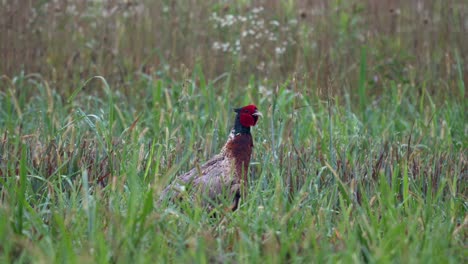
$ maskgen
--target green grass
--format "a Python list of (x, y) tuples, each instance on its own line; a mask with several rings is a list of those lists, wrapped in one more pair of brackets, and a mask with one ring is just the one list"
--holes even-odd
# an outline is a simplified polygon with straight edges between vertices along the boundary
[[(304, 97), (280, 86), (274, 96), (255, 99), (254, 89), (239, 91), (239, 102), (256, 102), (265, 116), (254, 130), (255, 144), (249, 195), (238, 211), (212, 218), (200, 208), (183, 205), (179, 208), (157, 206), (154, 202), (164, 186), (175, 175), (218, 152), (226, 138), (233, 116), (229, 90), (213, 91), (218, 87), (209, 81), (196, 89), (201, 93), (218, 93), (215, 97), (197, 96), (189, 80), (181, 82), (179, 98), (163, 96), (175, 90), (161, 80), (141, 84), (151, 99), (124, 97), (114, 94), (103, 78), (89, 81), (109, 94), (103, 99), (88, 96), (81, 90), (66, 100), (50, 90), (25, 99), (9, 96), (1, 96), (3, 131), (0, 147), (1, 155), (1, 257), (3, 261), (64, 262), (154, 262), (212, 262), (282, 262), (286, 261), (303, 262), (343, 261), (348, 262), (459, 262), (464, 260), (466, 200), (466, 138), (458, 123), (463, 118), (462, 105), (431, 106), (428, 100), (413, 100), (390, 94), (366, 108), (366, 122), (360, 115), (336, 104), (330, 106), (316, 98)], [(23, 89), (46, 89), (43, 84), (25, 76)], [(297, 87), (298, 91), (306, 91), (307, 87)]]
[[(412, 34), (374, 31), (364, 45), (361, 41), (363, 30), (410, 25), (406, 20), (416, 11), (402, 7), (399, 17), (371, 17), (365, 10), (373, 10), (366, 4), (353, 5), (334, 0), (317, 18), (308, 13), (303, 22), (289, 23), (303, 10), (291, 1), (280, 1), (258, 14), (267, 22), (273, 19), (290, 26), (290, 31), (274, 32), (279, 39), (293, 37), (296, 44), (289, 43), (282, 56), (276, 56), (268, 43), (244, 58), (239, 54), (216, 54), (208, 43), (215, 41), (235, 41), (243, 28), (203, 28), (209, 21), (184, 15), (200, 15), (203, 8), (219, 13), (253, 15), (249, 1), (225, 6), (207, 1), (191, 7), (177, 2), (164, 17), (175, 23), (173, 35), (159, 42), (161, 46), (145, 55), (143, 47), (151, 47), (154, 40), (143, 33), (159, 24), (157, 35), (167, 32), (167, 21), (144, 17), (136, 24), (124, 17), (110, 17), (121, 22), (117, 37), (122, 49), (110, 60), (96, 47), (79, 53), (77, 61), (60, 68), (68, 51), (98, 43), (72, 35), (75, 42), (58, 47), (43, 39), (37, 43), (52, 45), (44, 68), (33, 72), (34, 60), (22, 67), (11, 61), (12, 75), (5, 69), (0, 80), (0, 262), (5, 263), (288, 263), (464, 263), (467, 258), (468, 137), (465, 96), (466, 51), (455, 29), (447, 33), (446, 40), (428, 50), (420, 41), (430, 37), (417, 30)], [(248, 196), (236, 212), (211, 215), (201, 208), (182, 202), (179, 206), (158, 204), (159, 194), (174, 177), (205, 161), (221, 149), (233, 124), (234, 108), (254, 102), (264, 115), (252, 132), (255, 143), (251, 166)], [(86, 34), (91, 21), (106, 26), (107, 20), (90, 15), (81, 25)], [(445, 10), (434, 1), (431, 11), (442, 14), (440, 25), (450, 20)], [(198, 41), (198, 37), (208, 41), (196, 48), (183, 46)], [(44, 23), (39, 25), (54, 34), (56, 25)], [(147, 69), (156, 55), (162, 61)], [(76, 20), (63, 20), (65, 26), (75, 25)], [(132, 44), (135, 57), (125, 56)], [(263, 70), (259, 68), (263, 61), (272, 61)], [(202, 55), (188, 62), (198, 50)], [(440, 24), (433, 24), (435, 32), (439, 32)], [(164, 1), (150, 6), (156, 10)], [(169, 57), (164, 48), (175, 52)]]

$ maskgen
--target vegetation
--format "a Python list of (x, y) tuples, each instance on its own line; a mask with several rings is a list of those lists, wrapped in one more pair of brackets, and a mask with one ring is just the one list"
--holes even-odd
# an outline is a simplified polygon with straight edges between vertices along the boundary
[[(467, 261), (468, 129), (466, 94), (468, 49), (467, 6), (463, 1), (357, 1), (82, 1), (0, 1), (0, 209), (0, 262), (37, 263), (104, 263), (225, 262), (229, 263), (340, 262), (462, 263)], [(172, 178), (217, 153), (228, 135), (234, 118), (233, 108), (255, 102), (264, 116), (253, 130), (255, 144), (248, 197), (234, 214), (219, 210), (215, 216), (186, 202), (177, 206), (157, 204), (160, 192)]]

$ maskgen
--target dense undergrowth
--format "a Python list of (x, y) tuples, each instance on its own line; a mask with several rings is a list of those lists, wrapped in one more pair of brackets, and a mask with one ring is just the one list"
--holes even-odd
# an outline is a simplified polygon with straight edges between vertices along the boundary
[[(79, 6), (71, 10), (72, 3), (44, 1), (37, 5), (36, 17), (31, 24), (39, 33), (24, 35), (37, 42), (37, 49), (48, 46), (41, 54), (47, 56), (41, 69), (35, 64), (44, 58), (21, 58), (25, 65), (15, 64), (13, 52), (7, 64), (2, 64), (0, 86), (0, 258), (2, 262), (140, 263), (189, 262), (265, 263), (380, 262), (460, 263), (466, 261), (468, 172), (467, 108), (465, 88), (467, 66), (463, 20), (466, 8), (454, 1), (453, 9), (447, 11), (439, 1), (432, 1), (420, 11), (421, 25), (409, 25), (411, 15), (418, 14), (418, 6), (404, 5), (392, 7), (336, 1), (328, 5), (314, 0), (311, 4), (284, 2), (221, 4), (208, 1), (186, 6), (179, 2), (142, 2), (143, 8), (111, 1), (102, 7), (97, 1), (87, 9)], [(233, 122), (233, 108), (254, 102), (264, 115), (253, 132), (255, 143), (248, 196), (236, 213), (220, 212), (214, 217), (200, 208), (183, 203), (178, 207), (156, 204), (160, 192), (173, 177), (208, 159), (222, 147)], [(86, 38), (74, 32), (60, 48), (53, 37), (41, 33), (61, 34), (60, 27), (77, 27)], [(43, 16), (55, 8), (76, 12), (66, 19)], [(100, 39), (99, 31), (93, 32), (93, 22), (107, 34), (111, 24), (118, 28), (112, 38)], [(112, 54), (103, 52), (107, 40), (112, 43)], [(263, 24), (263, 36), (258, 38), (248, 30), (258, 31)], [(103, 17), (92, 14), (100, 10), (114, 11)], [(163, 12), (162, 18), (145, 16), (152, 12)], [(145, 37), (150, 30), (157, 30), (156, 37)], [(0, 41), (9, 48), (15, 40)], [(432, 36), (425, 31), (423, 25), (431, 26)], [(373, 17), (387, 10), (388, 17)], [(434, 43), (436, 37), (445, 37), (445, 41)], [(203, 17), (202, 8), (212, 11)], [(444, 24), (454, 27), (445, 32)], [(172, 22), (160, 20), (169, 16)]]

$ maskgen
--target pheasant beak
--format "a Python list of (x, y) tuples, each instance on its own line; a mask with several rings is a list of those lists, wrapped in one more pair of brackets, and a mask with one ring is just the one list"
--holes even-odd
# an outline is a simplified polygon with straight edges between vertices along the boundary
[(254, 116), (258, 116), (263, 117), (263, 114), (260, 112), (256, 110), (252, 115)]

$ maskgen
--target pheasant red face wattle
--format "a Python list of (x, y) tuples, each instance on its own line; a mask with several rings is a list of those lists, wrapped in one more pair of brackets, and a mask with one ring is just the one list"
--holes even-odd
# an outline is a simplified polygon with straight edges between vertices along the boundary
[(235, 109), (235, 110), (239, 115), (239, 119), (242, 126), (248, 127), (255, 126), (258, 120), (258, 117), (263, 115), (258, 111), (257, 106), (253, 105), (249, 105), (244, 107)]

